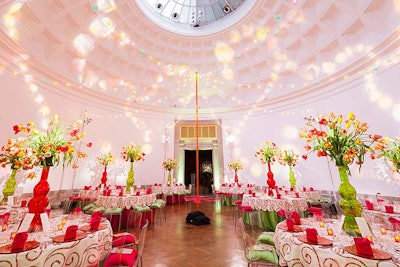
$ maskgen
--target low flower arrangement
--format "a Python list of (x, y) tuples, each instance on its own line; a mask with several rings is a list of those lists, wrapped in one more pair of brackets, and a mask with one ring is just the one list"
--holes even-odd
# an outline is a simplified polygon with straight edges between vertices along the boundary
[(136, 162), (141, 160), (144, 161), (145, 155), (145, 154), (142, 150), (142, 146), (143, 145), (139, 144), (132, 143), (127, 146), (123, 146), (122, 150), (123, 150), (121, 154), (122, 158), (126, 161)]
[(228, 168), (236, 172), (242, 169), (243, 169), (243, 163), (238, 159), (234, 159), (236, 160), (232, 160), (228, 165)]
[(106, 166), (115, 162), (115, 158), (113, 154), (110, 152), (106, 152), (108, 153), (103, 153), (102, 155), (97, 157), (97, 159), (98, 163)]
[(176, 159), (172, 158), (168, 158), (162, 162), (162, 166), (165, 170), (170, 171), (174, 169), (175, 167), (176, 169), (177, 163)]

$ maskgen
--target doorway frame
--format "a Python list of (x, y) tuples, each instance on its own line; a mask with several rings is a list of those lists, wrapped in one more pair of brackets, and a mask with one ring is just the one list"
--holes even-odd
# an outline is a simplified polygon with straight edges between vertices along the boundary
[[(216, 125), (216, 138), (199, 138), (198, 149), (201, 150), (212, 150), (212, 157), (213, 175), (215, 188), (219, 188), (223, 177), (224, 166), (223, 151), (222, 128), (222, 124), (221, 120), (199, 120), (198, 125)], [(177, 169), (177, 182), (184, 184), (185, 180), (184, 174), (185, 158), (185, 150), (196, 150), (196, 138), (190, 139), (185, 138), (184, 140), (180, 138), (181, 134), (180, 132), (181, 126), (186, 125), (195, 125), (197, 121), (193, 120), (182, 120), (178, 121), (175, 121), (174, 138), (174, 153), (176, 156), (178, 164)]]

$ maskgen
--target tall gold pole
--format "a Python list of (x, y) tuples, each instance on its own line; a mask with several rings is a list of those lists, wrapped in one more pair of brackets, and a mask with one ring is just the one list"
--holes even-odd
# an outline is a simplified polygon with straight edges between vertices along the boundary
[(199, 197), (199, 152), (199, 143), (198, 120), (198, 73), (197, 71), (195, 75), (196, 83), (196, 118), (195, 122), (196, 142), (196, 207), (198, 211), (199, 209), (199, 202), (200, 204)]

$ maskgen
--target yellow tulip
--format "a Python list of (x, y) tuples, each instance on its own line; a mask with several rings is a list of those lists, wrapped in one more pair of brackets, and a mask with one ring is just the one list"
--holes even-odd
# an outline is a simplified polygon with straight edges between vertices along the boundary
[(348, 119), (350, 120), (354, 120), (355, 118), (355, 116), (353, 112), (349, 112), (348, 115)]

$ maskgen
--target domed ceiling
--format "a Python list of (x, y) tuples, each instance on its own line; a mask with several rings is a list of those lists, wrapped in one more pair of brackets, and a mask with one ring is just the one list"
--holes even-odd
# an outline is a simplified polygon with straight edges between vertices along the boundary
[(201, 114), (210, 115), (244, 112), (253, 114), (280, 111), (304, 105), (347, 89), (351, 81), (363, 78), (369, 73), (381, 71), (399, 62), (400, 47), (399, 34), (400, 1), (394, 0), (275, 0), (245, 1), (211, 0), (195, 1), (73, 0), (58, 0), (20, 1), (3, 1), (0, 5), (1, 20), (0, 67), (21, 76), (30, 84), (82, 102), (116, 112), (139, 111), (144, 113), (182, 115), (193, 114), (195, 107), (196, 85), (196, 72), (198, 79), (199, 109)]

